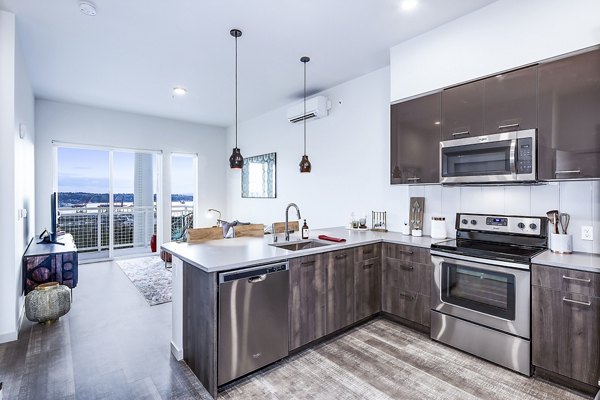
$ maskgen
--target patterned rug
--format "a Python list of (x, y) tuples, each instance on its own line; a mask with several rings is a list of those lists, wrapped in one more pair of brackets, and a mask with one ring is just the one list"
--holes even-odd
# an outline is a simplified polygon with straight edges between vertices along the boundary
[(172, 274), (171, 270), (165, 268), (165, 263), (157, 256), (146, 257), (117, 261), (117, 264), (134, 285), (145, 298), (151, 307), (156, 305), (172, 301)]
[(506, 400), (577, 400), (590, 399), (534, 377), (529, 378), (431, 340), (428, 336), (384, 319), (377, 319), (325, 343), (304, 351), (281, 362), (266, 370), (254, 374), (230, 386), (218, 395), (220, 399), (235, 400), (249, 399), (276, 400), (398, 400), (437, 400), (442, 399), (465, 400), (489, 399)]

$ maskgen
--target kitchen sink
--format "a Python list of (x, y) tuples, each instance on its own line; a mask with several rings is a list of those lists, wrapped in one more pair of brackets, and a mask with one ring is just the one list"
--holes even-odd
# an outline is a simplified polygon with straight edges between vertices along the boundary
[(300, 241), (289, 242), (279, 243), (273, 243), (270, 245), (280, 248), (288, 250), (295, 251), (314, 248), (326, 246), (333, 244), (325, 242), (316, 240), (302, 240)]

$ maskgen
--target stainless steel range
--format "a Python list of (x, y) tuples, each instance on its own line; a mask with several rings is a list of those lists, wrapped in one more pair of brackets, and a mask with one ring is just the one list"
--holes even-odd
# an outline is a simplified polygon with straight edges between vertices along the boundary
[(532, 217), (457, 213), (456, 219), (456, 239), (433, 244), (431, 250), (434, 273), (432, 297), (431, 336), (434, 339), (529, 376), (531, 372), (531, 323), (530, 313), (531, 305), (530, 272), (531, 258), (545, 250), (547, 246), (547, 217)]

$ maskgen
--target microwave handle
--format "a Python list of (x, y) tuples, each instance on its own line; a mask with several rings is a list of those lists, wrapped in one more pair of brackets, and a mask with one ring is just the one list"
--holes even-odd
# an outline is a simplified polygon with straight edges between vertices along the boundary
[(512, 141), (511, 139), (510, 151), (509, 160), (511, 171), (513, 175), (517, 173), (516, 159), (517, 143), (517, 139), (513, 139)]

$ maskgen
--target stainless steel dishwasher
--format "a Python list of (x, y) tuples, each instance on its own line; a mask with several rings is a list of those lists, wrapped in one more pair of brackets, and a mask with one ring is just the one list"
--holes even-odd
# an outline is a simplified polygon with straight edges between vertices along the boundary
[(288, 279), (289, 269), (287, 261), (263, 266), (222, 273), (219, 274), (218, 378), (217, 383), (221, 385), (276, 361), (288, 355), (288, 300), (289, 284)]

